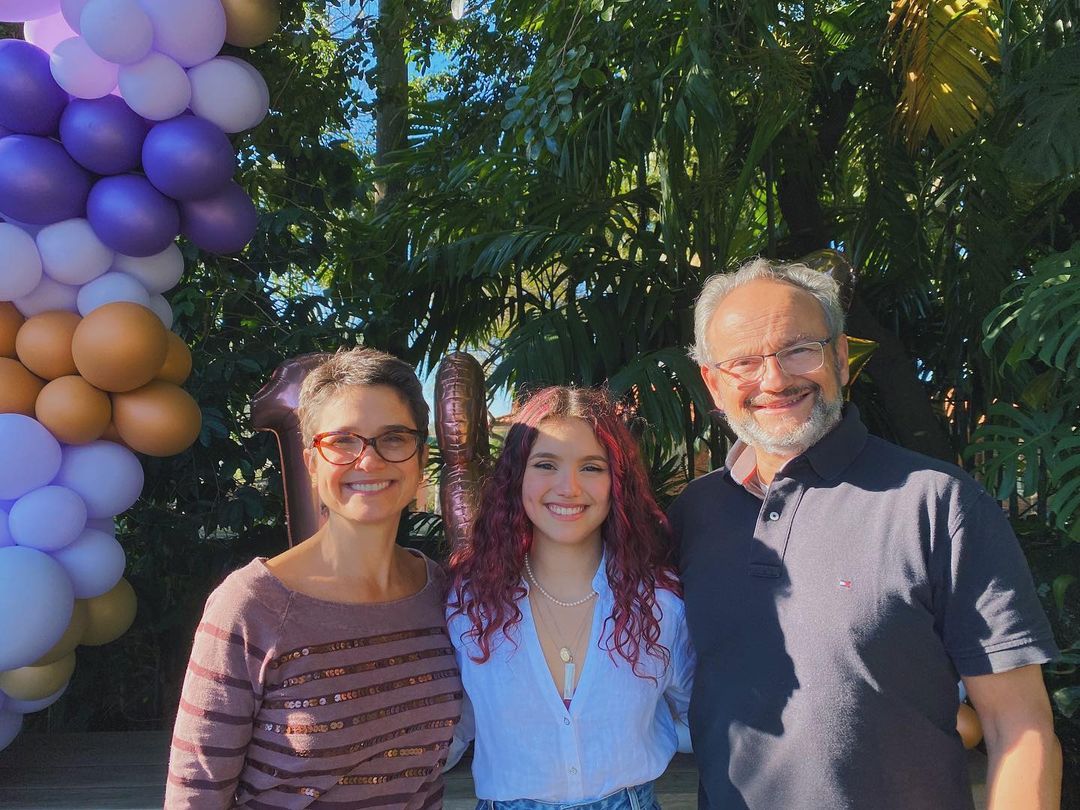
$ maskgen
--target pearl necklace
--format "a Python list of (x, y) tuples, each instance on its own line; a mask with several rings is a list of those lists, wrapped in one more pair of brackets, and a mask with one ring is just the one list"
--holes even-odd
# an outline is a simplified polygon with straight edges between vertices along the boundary
[(528, 579), (538, 590), (542, 595), (555, 604), (566, 608), (580, 606), (599, 594), (592, 588), (587, 596), (574, 601), (563, 601), (555, 598), (543, 588), (536, 578), (532, 570), (530, 563), (529, 555), (526, 553), (524, 560), (524, 565)]

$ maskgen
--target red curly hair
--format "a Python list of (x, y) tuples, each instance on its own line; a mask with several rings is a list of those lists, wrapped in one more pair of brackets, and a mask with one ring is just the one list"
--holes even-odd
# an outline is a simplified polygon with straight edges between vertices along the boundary
[(579, 418), (588, 423), (607, 455), (611, 478), (610, 509), (601, 529), (607, 576), (614, 598), (613, 614), (605, 619), (601, 638), (609, 638), (608, 653), (622, 656), (637, 674), (643, 650), (668, 665), (670, 652), (661, 643), (656, 594), (658, 587), (681, 595), (681, 588), (672, 559), (673, 551), (667, 518), (654, 500), (639, 450), (616, 405), (604, 391), (570, 387), (548, 387), (534, 394), (516, 415), (494, 468), (482, 487), (476, 518), (470, 536), (450, 557), (452, 615), (465, 614), (473, 626), (465, 635), (474, 641), (481, 652), (474, 660), (481, 663), (490, 659), (493, 636), (499, 631), (505, 636), (523, 618), (516, 602), (527, 594), (520, 578), (525, 556), (532, 546), (532, 526), (522, 502), (522, 484), (529, 456), (543, 420), (558, 418)]

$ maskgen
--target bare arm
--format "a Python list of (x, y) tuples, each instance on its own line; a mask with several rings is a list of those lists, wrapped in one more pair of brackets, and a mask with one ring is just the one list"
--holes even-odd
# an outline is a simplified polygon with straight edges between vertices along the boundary
[(1005, 672), (963, 678), (966, 689), (983, 725), (989, 761), (988, 782), (989, 810), (1057, 810), (1060, 806), (1062, 759), (1060, 746), (1054, 733), (1052, 713), (1039, 665), (1029, 665)]

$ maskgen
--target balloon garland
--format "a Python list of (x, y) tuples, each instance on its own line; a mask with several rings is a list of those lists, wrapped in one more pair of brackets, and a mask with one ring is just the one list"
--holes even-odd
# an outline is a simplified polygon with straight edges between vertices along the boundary
[(106, 644), (123, 634), (135, 619), (136, 595), (123, 576), (125, 553), (115, 537), (114, 518), (139, 499), (144, 473), (136, 455), (169, 456), (188, 448), (198, 436), (202, 419), (196, 402), (181, 387), (192, 369), (186, 344), (171, 330), (173, 314), (164, 294), (178, 283), (185, 267), (175, 241), (180, 234), (207, 252), (226, 254), (241, 251), (255, 234), (257, 209), (233, 178), (238, 164), (228, 135), (255, 127), (269, 111), (269, 91), (259, 72), (240, 58), (218, 55), (224, 43), (250, 49), (268, 40), (281, 21), (275, 0), (0, 0), (0, 22), (24, 22), (24, 40), (0, 39), (0, 750), (17, 736), (25, 714), (46, 708), (62, 696), (75, 668), (77, 646)]

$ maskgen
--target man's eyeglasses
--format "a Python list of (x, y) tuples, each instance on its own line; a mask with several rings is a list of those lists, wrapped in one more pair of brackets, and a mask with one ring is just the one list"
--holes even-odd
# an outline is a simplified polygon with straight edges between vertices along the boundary
[(755, 382), (763, 377), (767, 358), (774, 357), (782, 370), (788, 375), (800, 375), (819, 370), (824, 365), (824, 347), (832, 341), (832, 337), (824, 339), (800, 343), (769, 354), (743, 356), (713, 364), (713, 367), (733, 377), (740, 382)]
[(318, 434), (313, 437), (312, 445), (328, 463), (341, 466), (354, 464), (368, 446), (372, 447), (377, 455), (387, 462), (396, 463), (407, 461), (415, 456), (424, 443), (425, 434), (419, 430), (400, 429), (388, 431), (373, 438), (364, 437), (358, 434), (346, 431), (331, 431)]

